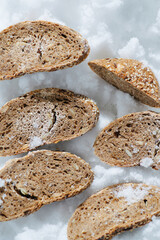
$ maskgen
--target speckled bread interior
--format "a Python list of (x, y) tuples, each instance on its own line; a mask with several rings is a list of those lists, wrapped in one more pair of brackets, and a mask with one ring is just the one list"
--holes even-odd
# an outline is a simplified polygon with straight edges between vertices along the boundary
[(94, 60), (88, 63), (91, 69), (98, 75), (105, 80), (119, 89), (130, 94), (143, 103), (150, 106), (155, 107), (160, 107), (160, 96), (159, 85), (157, 80), (154, 74), (150, 68), (145, 66), (143, 63), (133, 59), (113, 58), (114, 59), (108, 58), (104, 59)]
[(77, 32), (65, 26), (58, 24), (50, 22), (44, 21), (28, 21), (24, 22), (21, 22), (7, 28), (0, 33), (0, 69), (1, 67), (0, 76), (0, 80), (10, 79), (29, 73), (37, 72), (42, 71), (53, 71), (66, 68), (71, 67), (80, 63), (88, 56), (90, 48), (86, 40)]
[(93, 173), (88, 163), (83, 160), (77, 156), (69, 153), (63, 152), (55, 152), (47, 150), (39, 150), (41, 151), (32, 152), (24, 157), (19, 158), (8, 161), (4, 168), (0, 170), (0, 221), (6, 221), (23, 216), (25, 216), (37, 210), (44, 205), (57, 201), (71, 197), (79, 193), (85, 189), (90, 185), (93, 180)]
[(0, 156), (13, 155), (24, 152), (26, 152), (37, 147), (45, 144), (56, 143), (60, 141), (69, 140), (82, 135), (94, 127), (99, 117), (99, 111), (95, 102), (84, 96), (76, 94), (70, 91), (52, 88), (48, 88), (32, 91), (22, 96), (12, 100), (3, 106), (0, 110)]
[(132, 113), (128, 115), (122, 117), (112, 122), (100, 132), (96, 139), (94, 144), (95, 154), (103, 161), (112, 166), (126, 167), (130, 167), (140, 165), (144, 162), (150, 161), (150, 166), (155, 169), (160, 169), (160, 152), (159, 148), (160, 142), (160, 114), (150, 111), (142, 112)]
[(121, 184), (110, 186), (91, 196), (83, 203), (78, 207), (72, 216), (68, 224), (68, 240), (110, 240), (115, 235), (125, 231), (139, 227), (151, 221), (153, 216), (160, 216), (160, 188), (155, 186), (149, 186), (144, 184), (130, 183), (124, 183), (126, 184)]

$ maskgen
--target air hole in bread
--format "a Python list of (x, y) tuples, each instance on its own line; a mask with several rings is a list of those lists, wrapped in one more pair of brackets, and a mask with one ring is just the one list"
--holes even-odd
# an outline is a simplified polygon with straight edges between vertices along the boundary
[(118, 138), (120, 134), (120, 131), (118, 130), (114, 132), (114, 136)]

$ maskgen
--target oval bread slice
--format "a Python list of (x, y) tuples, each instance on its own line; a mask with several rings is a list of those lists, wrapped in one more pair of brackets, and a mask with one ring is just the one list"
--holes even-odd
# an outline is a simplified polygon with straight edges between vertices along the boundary
[(12, 155), (28, 151), (44, 144), (56, 143), (60, 141), (69, 140), (79, 136), (85, 133), (94, 127), (98, 119), (99, 113), (97, 106), (92, 100), (84, 96), (76, 94), (70, 91), (52, 88), (47, 88), (33, 91), (10, 101), (0, 109), (0, 156)]
[(112, 166), (126, 167), (130, 167), (140, 165), (146, 167), (152, 166), (151, 167), (159, 170), (160, 166), (160, 148), (159, 150), (160, 142), (160, 114), (150, 111), (146, 111), (144, 112), (139, 112), (130, 114), (122, 117), (112, 122), (100, 132), (95, 141), (94, 146), (95, 150), (95, 154), (103, 161)]
[(90, 197), (76, 209), (68, 224), (68, 240), (110, 240), (115, 235), (127, 230), (133, 229), (141, 226), (151, 221), (153, 216), (160, 216), (160, 188), (154, 186), (150, 186), (143, 184), (128, 183), (124, 184), (114, 185), (106, 188), (95, 194)]
[(75, 155), (65, 152), (55, 152), (47, 150), (42, 150), (29, 153), (27, 156), (20, 158), (10, 160), (0, 171), (0, 221), (6, 221), (23, 216), (27, 215), (37, 210), (44, 205), (74, 196), (87, 188), (91, 183), (93, 179), (93, 173), (88, 163), (87, 163), (79, 157)]
[(44, 21), (27, 21), (25, 22), (21, 22), (7, 28), (0, 33), (0, 80), (10, 79), (29, 73), (37, 72), (41, 71), (53, 71), (66, 68), (71, 67), (80, 63), (88, 56), (90, 48), (86, 40), (77, 32), (65, 26), (58, 24), (50, 22)]
[(130, 59), (115, 58), (111, 59), (112, 58), (108, 58), (106, 59), (94, 60), (88, 63), (91, 69), (102, 78), (119, 89), (130, 94), (143, 103), (150, 106), (155, 107), (160, 107), (160, 98), (159, 85), (157, 80), (155, 76), (150, 68), (145, 66), (140, 62), (136, 60)]

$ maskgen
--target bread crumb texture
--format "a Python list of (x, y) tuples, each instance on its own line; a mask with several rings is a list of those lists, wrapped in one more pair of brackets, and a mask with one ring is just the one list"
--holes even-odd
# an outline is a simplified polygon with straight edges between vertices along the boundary
[(83, 160), (75, 155), (69, 153), (63, 152), (56, 152), (45, 150), (41, 150), (39, 151), (33, 152), (24, 157), (10, 160), (0, 171), (0, 221), (6, 221), (23, 216), (25, 216), (37, 210), (44, 205), (57, 201), (71, 197), (79, 193), (85, 189), (89, 186), (93, 179), (93, 173), (88, 163)]
[(133, 59), (113, 58), (114, 59), (109, 58), (105, 58), (107, 59), (94, 60), (88, 63), (91, 69), (97, 74), (105, 80), (121, 90), (130, 94), (143, 103), (153, 107), (160, 107), (160, 98), (159, 85), (157, 80), (154, 74), (151, 69), (143, 64), (143, 63)]
[(13, 155), (24, 152), (26, 152), (37, 147), (45, 144), (56, 143), (60, 141), (68, 140), (82, 135), (94, 127), (99, 117), (99, 111), (94, 101), (84, 96), (76, 94), (70, 91), (52, 88), (47, 88), (33, 91), (10, 101), (0, 109), (0, 156)]
[(160, 148), (159, 150), (160, 142), (160, 114), (155, 112), (149, 111), (144, 112), (139, 112), (130, 114), (122, 117), (112, 122), (100, 132), (95, 141), (94, 146), (95, 150), (95, 154), (103, 161), (113, 166), (128, 167), (140, 165), (144, 167), (151, 167), (155, 169), (160, 169)]
[(153, 186), (149, 186), (144, 184), (132, 183), (125, 183), (111, 186), (106, 188), (95, 194), (90, 197), (76, 209), (68, 224), (68, 240), (97, 240), (104, 239), (108, 240), (113, 238), (112, 237), (124, 231), (136, 228), (141, 226), (151, 221), (153, 216), (158, 216), (160, 212), (160, 188)]
[(50, 22), (44, 21), (27, 21), (25, 22), (21, 22), (7, 28), (0, 33), (0, 65), (1, 69), (0, 76), (0, 80), (11, 79), (23, 75), (27, 73), (31, 73), (41, 71), (53, 71), (67, 67), (71, 67), (80, 63), (88, 56), (90, 48), (86, 40), (77, 32), (65, 26), (58, 24)]

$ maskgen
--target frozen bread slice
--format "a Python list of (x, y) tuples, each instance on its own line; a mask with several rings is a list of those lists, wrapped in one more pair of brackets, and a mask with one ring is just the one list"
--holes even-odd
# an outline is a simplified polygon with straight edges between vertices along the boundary
[(68, 224), (68, 240), (110, 240), (115, 235), (127, 230), (133, 229), (141, 226), (151, 221), (153, 216), (160, 216), (160, 188), (155, 186), (149, 186), (144, 184), (126, 183), (127, 184), (122, 184), (110, 186), (93, 195), (90, 197), (76, 209)]
[(103, 161), (112, 166), (126, 167), (130, 167), (140, 165), (147, 167), (151, 166), (151, 167), (156, 169), (160, 169), (160, 148), (159, 150), (160, 142), (160, 114), (150, 111), (143, 112), (138, 112), (127, 115), (120, 118), (112, 122), (100, 132), (96, 139), (94, 144), (95, 154)]
[(56, 143), (60, 141), (69, 140), (79, 136), (85, 133), (94, 127), (98, 119), (99, 113), (97, 106), (92, 100), (84, 96), (76, 94), (70, 91), (52, 88), (47, 88), (33, 91), (10, 101), (0, 109), (0, 156), (13, 155), (24, 152), (45, 144)]
[(140, 101), (145, 104), (154, 107), (160, 107), (160, 98), (159, 85), (157, 80), (155, 76), (150, 68), (145, 66), (144, 65), (143, 63), (136, 60), (130, 59), (116, 58), (110, 59), (112, 58), (108, 58), (104, 59), (94, 60), (88, 63), (91, 69), (98, 75), (111, 84), (123, 91), (128, 93), (133, 96)]
[(24, 22), (21, 22), (7, 28), (0, 33), (0, 80), (10, 79), (29, 73), (47, 71), (53, 71), (66, 68), (71, 67), (80, 63), (88, 56), (90, 48), (87, 41), (77, 32), (65, 26), (58, 24), (50, 22), (44, 21), (28, 21)]
[(0, 221), (6, 221), (23, 216), (27, 215), (37, 210), (44, 205), (57, 201), (71, 197), (79, 193), (88, 187), (91, 183), (93, 179), (93, 173), (88, 163), (87, 163), (79, 157), (75, 155), (65, 152), (55, 152), (47, 150), (43, 150), (30, 153), (24, 157), (10, 160), (0, 171)]

